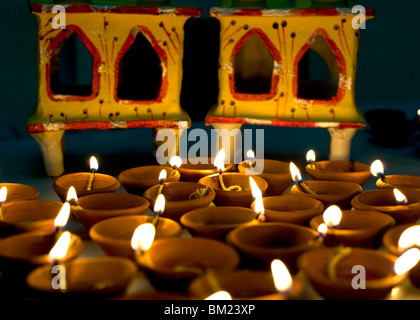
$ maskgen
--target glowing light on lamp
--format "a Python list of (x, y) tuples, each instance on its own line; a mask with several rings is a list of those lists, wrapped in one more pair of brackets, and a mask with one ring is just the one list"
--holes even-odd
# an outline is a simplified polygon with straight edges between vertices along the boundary
[(271, 265), (271, 269), (275, 286), (278, 293), (287, 295), (291, 292), (293, 285), (293, 281), (291, 276), (287, 268), (284, 263), (280, 260), (276, 259), (272, 261)]

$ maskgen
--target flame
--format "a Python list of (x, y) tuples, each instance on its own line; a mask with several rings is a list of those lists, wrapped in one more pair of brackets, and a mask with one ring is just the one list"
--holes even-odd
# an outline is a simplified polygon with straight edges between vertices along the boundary
[(68, 191), (66, 199), (67, 202), (74, 202), (78, 203), (78, 198), (77, 193), (74, 187), (72, 186), (71, 186)]
[(8, 187), (4, 186), (0, 189), (0, 202), (2, 205), (5, 201), (6, 203), (7, 195), (7, 188)]
[(394, 270), (395, 274), (400, 275), (402, 275), (409, 271), (419, 262), (420, 258), (420, 250), (417, 248), (412, 248), (407, 251), (399, 257), (396, 261), (394, 265)]
[(232, 300), (232, 298), (230, 294), (226, 291), (219, 291), (215, 293), (206, 298), (205, 300)]
[(246, 154), (247, 158), (250, 159), (254, 159), (255, 155), (256, 154), (252, 151), (254, 150), (248, 150)]
[(214, 166), (219, 170), (217, 171), (222, 172), (224, 170), (225, 152), (223, 148), (218, 152), (214, 161)]
[(395, 198), (398, 204), (407, 204), (408, 200), (404, 194), (400, 191), (398, 189), (394, 188), (393, 190)]
[(252, 195), (255, 200), (258, 196), (262, 197), (262, 193), (255, 181), (250, 175), (249, 179), (251, 188)]
[(420, 247), (420, 225), (416, 225), (408, 228), (402, 233), (399, 239), (398, 244), (398, 248), (400, 252), (403, 252), (408, 249), (412, 247)]
[(164, 183), (165, 182), (167, 178), (167, 174), (165, 169), (163, 169), (160, 173), (158, 179), (160, 184)]
[(342, 217), (342, 213), (339, 207), (335, 205), (332, 205), (325, 210), (323, 214), (323, 219), (325, 223), (328, 227), (334, 227), (338, 226), (340, 222)]
[(328, 230), (328, 226), (324, 223), (323, 223), (318, 226), (317, 230), (320, 235), (320, 236), (325, 237), (327, 234)]
[(155, 237), (156, 231), (155, 227), (153, 224), (149, 223), (145, 223), (140, 225), (139, 225), (134, 232), (131, 241), (131, 246), (134, 251), (138, 252), (143, 253), (150, 249), (153, 243)]
[(371, 171), (372, 175), (376, 177), (381, 176), (384, 174), (384, 167), (381, 161), (379, 160), (375, 160), (371, 165)]
[(272, 261), (271, 265), (271, 269), (275, 285), (277, 292), (284, 294), (289, 293), (292, 288), (292, 284), (293, 284), (292, 278), (287, 268), (283, 262), (280, 260), (276, 259)]
[(161, 215), (164, 211), (166, 202), (165, 198), (163, 194), (159, 194), (155, 201), (154, 210), (155, 214)]
[(265, 210), (262, 199), (262, 196), (259, 195), (255, 200), (254, 211), (258, 218), (262, 219), (262, 215), (266, 214), (265, 213)]
[(63, 227), (67, 224), (70, 214), (70, 204), (67, 202), (65, 202), (62, 207), (59, 213), (55, 219), (54, 223), (54, 227), (58, 228), (62, 228)]
[(173, 156), (172, 158), (171, 156), (170, 163), (169, 161), (171, 167), (175, 169), (179, 168), (182, 164), (182, 159), (178, 156)]
[(48, 256), (48, 260), (51, 264), (60, 260), (64, 259), (70, 246), (71, 237), (71, 233), (67, 231), (66, 230), (60, 237), (54, 246), (50, 251)]
[(420, 115), (420, 109), (418, 109), (417, 114), (419, 117)]
[(294, 182), (300, 182), (302, 181), (302, 177), (300, 172), (296, 165), (292, 162), (290, 162), (290, 170), (291, 176)]
[(90, 169), (91, 171), (95, 171), (96, 172), (98, 170), (99, 166), (97, 159), (93, 156), (90, 159)]
[(306, 155), (306, 159), (308, 163), (312, 163), (315, 162), (316, 158), (314, 150), (309, 150)]

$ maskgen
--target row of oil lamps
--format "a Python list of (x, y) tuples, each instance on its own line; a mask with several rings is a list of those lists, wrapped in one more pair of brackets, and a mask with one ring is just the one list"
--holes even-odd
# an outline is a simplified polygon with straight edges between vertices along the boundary
[[(6, 282), (9, 277), (16, 281), (16, 273), (35, 294), (74, 295), (87, 292), (103, 297), (125, 297), (124, 291), (140, 269), (157, 290), (157, 294), (136, 297), (140, 299), (159, 299), (176, 297), (182, 299), (305, 299), (301, 274), (324, 299), (385, 299), (394, 287), (406, 280), (420, 287), (420, 226), (416, 224), (420, 217), (420, 178), (415, 176), (385, 175), (382, 163), (376, 160), (371, 166), (353, 161), (315, 161), (315, 152), (308, 152), (306, 170), (313, 180), (303, 181), (299, 170), (293, 163), (264, 159), (264, 171), (258, 175), (245, 175), (245, 169), (251, 170), (257, 161), (250, 152), (234, 173), (232, 164), (224, 164), (224, 153), (221, 149), (214, 163), (192, 158), (184, 165), (179, 157), (173, 157), (169, 166), (143, 166), (124, 171), (117, 178), (99, 173), (96, 159), (91, 157), (91, 171), (63, 175), (54, 181), (53, 187), (63, 203), (37, 199), (39, 192), (34, 187), (18, 184), (4, 184), (0, 192), (0, 269)], [(89, 230), (89, 236), (106, 253), (105, 257), (77, 259), (84, 247), (81, 237), (66, 230), (69, 218), (75, 218)], [(362, 266), (366, 269), (365, 290), (355, 290), (352, 284), (353, 266)], [(52, 268), (59, 265), (66, 267), (65, 285), (58, 290), (52, 287)], [(362, 187), (372, 174), (377, 177), (377, 190), (364, 192)], [(187, 230), (192, 237), (182, 237), (182, 230)], [(117, 192), (121, 184), (127, 192)], [(291, 185), (291, 195), (284, 194)]]

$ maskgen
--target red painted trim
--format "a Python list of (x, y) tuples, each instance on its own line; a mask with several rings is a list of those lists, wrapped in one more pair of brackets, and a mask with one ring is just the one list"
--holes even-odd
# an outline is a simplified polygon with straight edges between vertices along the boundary
[[(114, 93), (114, 97), (115, 101), (124, 103), (125, 104), (136, 104), (149, 105), (155, 103), (160, 103), (166, 97), (168, 90), (169, 85), (168, 74), (168, 60), (167, 55), (164, 49), (162, 49), (154, 36), (150, 30), (144, 26), (136, 26), (131, 29), (127, 38), (121, 49), (118, 53), (117, 57), (115, 61), (114, 78), (115, 86)], [(132, 32), (136, 29), (144, 35), (146, 39), (150, 40), (153, 48), (159, 57), (163, 65), (162, 70), (166, 68), (166, 72), (162, 75), (161, 84), (158, 96), (155, 100), (126, 100), (120, 99), (117, 95), (118, 84), (119, 74), (119, 66), (122, 59), (133, 43), (137, 37), (137, 33)]]
[(293, 67), (292, 86), (292, 90), (295, 97), (302, 100), (307, 101), (311, 105), (337, 105), (344, 97), (346, 93), (346, 88), (338, 84), (337, 94), (330, 100), (326, 100), (304, 99), (298, 97), (298, 75), (299, 63), (303, 56), (308, 51), (318, 35), (323, 36), (337, 60), (339, 68), (339, 81), (341, 77), (347, 78), (346, 63), (344, 56), (341, 51), (333, 40), (329, 36), (326, 30), (322, 28), (318, 28), (315, 32), (311, 37), (300, 50), (297, 54), (294, 63)]
[[(54, 101), (86, 101), (95, 99), (99, 93), (100, 81), (101, 75), (98, 70), (101, 63), (101, 57), (99, 52), (82, 30), (81, 28), (75, 25), (67, 25), (65, 29), (60, 31), (50, 42), (48, 48), (49, 55), (48, 56), (48, 61), (46, 64), (46, 81), (47, 93), (50, 99)], [(63, 95), (57, 94), (61, 97), (57, 97), (51, 88), (51, 63), (58, 63), (58, 56), (61, 48), (67, 39), (71, 36), (72, 32), (75, 32), (86, 47), (92, 57), (93, 62), (92, 71), (92, 93), (88, 96), (79, 96)]]
[[(230, 8), (213, 8), (211, 11), (211, 16), (253, 16), (284, 17), (284, 18), (296, 16), (330, 16), (357, 15), (357, 13), (352, 13), (352, 8), (320, 8), (298, 9), (237, 9), (233, 10)], [(375, 8), (366, 8), (366, 17), (371, 18), (375, 16)], [(270, 12), (270, 14), (266, 16), (265, 12)], [(277, 15), (274, 13), (278, 11)]]
[[(236, 88), (234, 76), (235, 71), (236, 70), (232, 70), (229, 74), (229, 84), (232, 95), (235, 99), (245, 101), (264, 101), (273, 98), (277, 95), (278, 89), (278, 85), (280, 77), (278, 73), (272, 75), (272, 79), (271, 84), (270, 93), (264, 94), (256, 94), (242, 93), (236, 92)], [(233, 66), (233, 69), (235, 69), (234, 59), (236, 55), (244, 44), (249, 40), (252, 35), (256, 34), (265, 45), (269, 51), (273, 56), (274, 59), (280, 66), (281, 62), (281, 55), (275, 46), (264, 32), (264, 31), (259, 28), (254, 28), (249, 30), (246, 34), (239, 39), (236, 44), (232, 51), (230, 61)]]
[[(288, 120), (269, 120), (271, 126), (284, 127), (289, 127), (312, 128), (325, 128), (325, 122), (306, 121)], [(210, 125), (216, 123), (226, 123), (233, 124), (231, 123), (242, 124), (267, 125), (269, 125), (261, 119), (262, 123), (261, 124), (257, 123), (258, 119), (237, 118), (223, 117), (208, 117), (205, 122), (206, 125)], [(340, 129), (353, 128), (363, 129), (366, 125), (362, 123), (350, 122), (337, 122), (337, 127)], [(322, 123), (322, 126), (319, 124)], [(333, 124), (334, 122), (330, 122)]]
[[(165, 11), (166, 8), (152, 7), (120, 6), (104, 5), (99, 6), (89, 5), (69, 5), (61, 4), (65, 7), (66, 13), (108, 13), (131, 14), (141, 14), (156, 15), (167, 14)], [(172, 8), (175, 16), (195, 16), (197, 17), (202, 15), (202, 9), (198, 8)], [(36, 13), (51, 13), (52, 9), (54, 5), (48, 4), (31, 4), (30, 7), (31, 12)]]
[[(161, 120), (135, 120), (133, 121), (123, 121), (114, 123), (107, 121), (85, 121), (75, 122), (49, 123), (32, 124), (27, 126), (28, 133), (37, 133), (57, 131), (66, 130), (88, 130), (92, 129), (99, 130), (109, 130), (119, 128), (129, 129), (136, 128), (164, 128), (175, 129), (179, 128), (179, 121)], [(48, 127), (50, 124), (53, 129), (49, 129)], [(188, 127), (192, 124), (188, 121)], [(57, 126), (54, 126), (55, 123)], [(59, 129), (57, 129), (58, 125)]]

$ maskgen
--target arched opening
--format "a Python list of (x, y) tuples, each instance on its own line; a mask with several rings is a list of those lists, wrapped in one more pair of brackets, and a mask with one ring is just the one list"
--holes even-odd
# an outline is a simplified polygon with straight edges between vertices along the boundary
[(337, 95), (339, 80), (339, 67), (336, 56), (334, 54), (325, 39), (322, 35), (318, 35), (315, 39), (310, 47), (302, 57), (298, 66), (298, 90), (297, 92), (298, 98), (318, 100), (332, 100)]
[(159, 97), (162, 81), (162, 71), (161, 60), (151, 44), (143, 34), (139, 32), (134, 41), (122, 58), (119, 65), (118, 76), (117, 98), (124, 100), (135, 100), (140, 101), (155, 100)]
[(234, 78), (236, 93), (255, 94), (270, 94), (272, 89), (272, 83), (274, 64), (274, 57), (263, 42), (258, 35), (254, 33), (241, 47), (236, 54), (234, 58)]
[(71, 31), (70, 34), (63, 43), (54, 50), (51, 62), (51, 67), (50, 80), (51, 90), (54, 95), (87, 96), (91, 96), (92, 92), (93, 66), (93, 57), (84, 44), (76, 32)]

